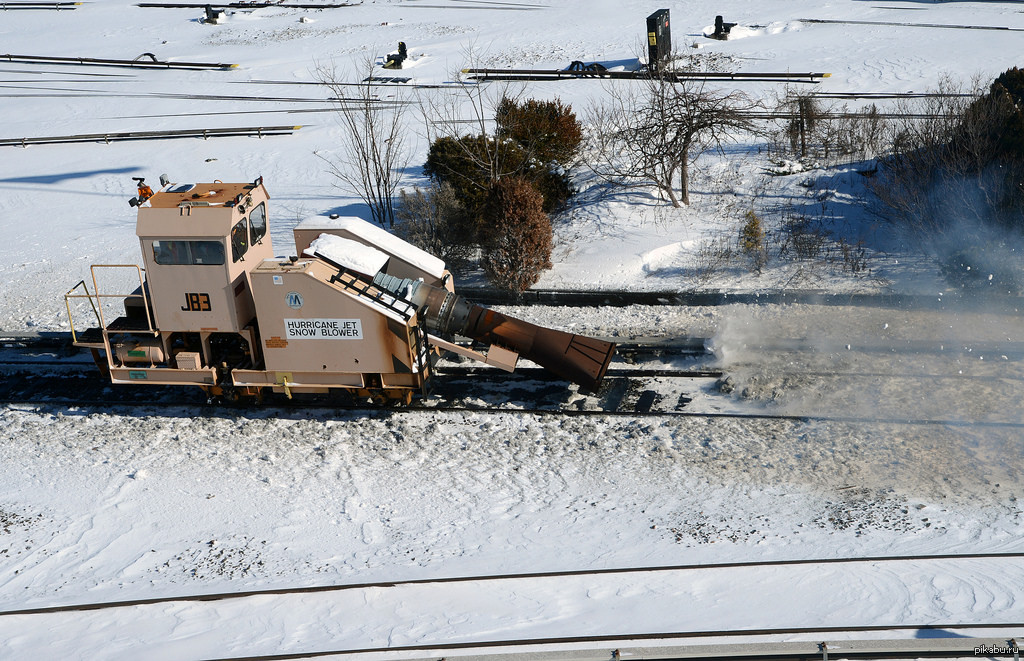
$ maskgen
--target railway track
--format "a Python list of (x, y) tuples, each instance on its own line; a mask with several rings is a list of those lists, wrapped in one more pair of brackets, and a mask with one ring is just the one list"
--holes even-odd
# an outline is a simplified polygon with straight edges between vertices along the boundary
[(869, 308), (893, 308), (903, 310), (941, 310), (964, 311), (982, 310), (1015, 314), (1024, 309), (1024, 298), (1017, 295), (988, 295), (980, 296), (973, 292), (944, 292), (937, 295), (857, 293), (831, 293), (798, 290), (763, 292), (731, 292), (573, 290), (530, 289), (517, 296), (497, 289), (470, 286), (460, 288), (460, 293), (477, 303), (484, 305), (611, 306), (620, 307), (635, 305), (663, 306), (717, 306), (731, 304), (777, 305), (784, 304), (810, 304), (822, 306), (853, 306)]
[(186, 3), (163, 3), (152, 2), (148, 3), (139, 3), (134, 6), (142, 8), (178, 8), (203, 9), (208, 7), (217, 8), (248, 9), (273, 8), (316, 9), (330, 9), (357, 6), (362, 3), (324, 3), (320, 4), (308, 3), (264, 2)]
[[(984, 587), (1004, 576), (1012, 583), (1024, 553), (966, 553), (756, 561), (463, 576), (265, 589), (33, 607), (0, 611), (0, 630), (14, 622), (20, 627), (37, 618), (56, 631), (116, 622), (147, 644), (148, 631), (162, 631), (153, 623), (169, 617), (177, 624), (216, 619), (218, 610), (261, 614), (265, 618), (283, 608), (302, 608), (311, 621), (348, 603), (419, 602), (429, 611), (431, 595), (443, 600), (470, 590), (488, 596), (465, 606), (485, 620), (492, 612), (506, 618), (523, 606), (510, 605), (509, 595), (527, 596), (526, 602), (555, 588), (573, 594), (583, 590), (595, 603), (594, 617), (612, 607), (612, 602), (642, 598), (645, 587), (651, 599), (673, 601), (673, 595), (691, 585), (726, 580), (730, 577), (774, 576), (773, 581), (800, 583), (812, 577), (836, 580), (867, 575), (872, 582), (913, 585), (917, 576), (971, 576)], [(293, 659), (355, 654), (422, 659), (457, 653), (460, 658), (482, 658), (468, 655), (504, 653), (491, 659), (523, 658), (616, 660), (631, 658), (666, 659), (740, 658), (747, 659), (827, 659), (830, 653), (843, 659), (956, 658), (974, 655), (976, 647), (1004, 650), (985, 653), (987, 658), (1013, 658), (1023, 625), (1011, 616), (1002, 621), (942, 619), (909, 623), (878, 621), (831, 625), (829, 616), (813, 618), (814, 626), (763, 625), (736, 629), (695, 628), (661, 629), (657, 623), (649, 630), (598, 634), (584, 632), (592, 628), (585, 622), (566, 622), (557, 628), (567, 635), (543, 635), (552, 628), (526, 624), (524, 629), (539, 633), (512, 638), (474, 633), (423, 635), (407, 636), (395, 631), (379, 644), (371, 633), (354, 636), (341, 630), (337, 636), (344, 644), (306, 643), (264, 654), (258, 642), (241, 646), (255, 654), (217, 657), (219, 661), (243, 659)], [(781, 622), (801, 615), (776, 614), (763, 622)], [(948, 598), (943, 588), (932, 588), (936, 600)], [(609, 598), (624, 586), (634, 586), (618, 599)], [(744, 591), (738, 587), (722, 599), (731, 600)], [(147, 626), (134, 629), (130, 623), (146, 621)], [(442, 619), (457, 618), (458, 613), (444, 613)], [(824, 598), (817, 591), (811, 600)]]
[[(324, 650), (286, 654), (253, 655), (211, 658), (206, 661), (282, 661), (344, 655), (365, 655), (369, 658), (399, 653), (403, 659), (414, 661), (436, 661), (440, 653), (457, 653), (461, 661), (507, 661), (544, 659), (548, 661), (619, 661), (627, 658), (666, 661), (720, 661), (724, 658), (751, 661), (827, 661), (831, 658), (885, 661), (928, 658), (951, 659), (977, 658), (1019, 660), (1019, 645), (1012, 633), (1004, 637), (977, 637), (969, 635), (976, 629), (1017, 631), (1019, 624), (970, 626), (960, 625), (916, 625), (904, 627), (830, 627), (698, 632), (682, 634), (667, 633), (515, 639), (479, 642)], [(827, 639), (820, 642), (782, 643), (775, 642), (678, 645), (678, 641), (711, 638), (741, 639), (747, 637), (814, 636)], [(948, 634), (961, 638), (923, 640), (884, 638), (850, 639), (845, 636), (876, 633), (905, 634), (909, 632)], [(497, 648), (504, 648), (503, 655), (491, 652)]]
[[(1015, 402), (1024, 395), (1024, 378), (1015, 365), (1024, 359), (1024, 343), (993, 345), (949, 345), (925, 342), (836, 347), (826, 360), (766, 369), (755, 363), (733, 362), (725, 369), (707, 349), (708, 338), (692, 338), (682, 342), (626, 342), (619, 346), (620, 360), (612, 364), (599, 393), (582, 392), (540, 369), (524, 365), (511, 374), (491, 367), (441, 361), (429, 393), (396, 412), (516, 413), (543, 416), (686, 417), (864, 424), (1024, 429), (1024, 420), (1014, 416)], [(53, 335), (37, 338), (0, 337), (0, 372), (6, 376), (0, 386), (0, 401), (9, 405), (148, 408), (203, 407), (211, 403), (199, 389), (156, 386), (113, 385), (103, 379), (86, 353), (69, 354), (69, 338)], [(889, 403), (890, 393), (922, 392), (941, 402), (944, 392), (954, 398), (964, 391), (992, 392), (984, 414), (959, 411), (955, 404), (920, 407)], [(376, 412), (380, 408), (339, 396), (303, 396), (292, 400), (272, 394), (261, 405), (272, 407)], [(753, 355), (775, 358), (774, 364), (783, 365), (809, 351), (822, 352), (820, 343), (791, 340), (763, 344), (753, 349)], [(906, 358), (952, 361), (964, 359), (981, 364), (985, 355), (997, 357), (986, 370), (906, 369), (901, 363)], [(879, 401), (869, 412), (849, 413), (840, 400), (832, 406), (819, 395), (836, 391), (871, 392)], [(874, 369), (841, 363), (849, 353), (879, 356), (878, 362), (897, 356), (896, 366), (882, 362)], [(798, 400), (810, 392), (813, 405), (786, 405), (790, 393)], [(772, 393), (773, 400), (764, 401), (761, 391)]]

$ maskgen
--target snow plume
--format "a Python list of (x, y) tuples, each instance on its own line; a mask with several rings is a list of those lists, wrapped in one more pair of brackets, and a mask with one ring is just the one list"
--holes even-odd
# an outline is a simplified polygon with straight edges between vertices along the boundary
[[(815, 472), (836, 461), (842, 465), (834, 474), (848, 476), (848, 484), (887, 486), (899, 494), (951, 498), (1007, 497), (1021, 488), (1019, 432), (1024, 424), (1024, 408), (1021, 404), (1024, 356), (1019, 313), (1007, 310), (989, 312), (791, 305), (775, 314), (768, 308), (737, 306), (724, 310), (719, 329), (709, 343), (724, 374), (715, 385), (715, 392), (746, 408), (809, 418), (796, 437), (785, 435), (772, 438), (770, 453), (748, 445), (742, 449), (754, 464), (777, 466), (779, 461), (795, 461)], [(967, 479), (949, 475), (936, 481), (946, 462)]]
[(1011, 308), (984, 312), (962, 309), (901, 310), (897, 308), (793, 305), (776, 312), (763, 308), (736, 307), (724, 313), (719, 329), (709, 343), (724, 374), (718, 386), (724, 394), (788, 414), (892, 421), (937, 420), (953, 424), (1016, 425), (1024, 422), (1017, 382), (1005, 380), (1008, 373), (1020, 373), (1021, 326), (1018, 313)]
[(887, 206), (883, 214), (905, 229), (910, 243), (920, 245), (937, 260), (940, 271), (949, 287), (996, 295), (1019, 295), (1024, 288), (1024, 209), (1018, 194), (1012, 190), (1015, 166), (1009, 162), (989, 165), (976, 173), (892, 172), (881, 181), (876, 191)]
[[(970, 242), (955, 241), (955, 235), (943, 237), (936, 250), (943, 274), (951, 286), (971, 292), (994, 296), (1019, 295), (1024, 289), (1024, 243), (1020, 238), (996, 237)], [(991, 230), (985, 230), (985, 234), (992, 234)]]
[(724, 317), (714, 335), (708, 340), (706, 348), (715, 356), (719, 364), (723, 366), (729, 366), (755, 359), (759, 349), (759, 340), (763, 338), (763, 329), (759, 327), (757, 321), (749, 309), (742, 308)]

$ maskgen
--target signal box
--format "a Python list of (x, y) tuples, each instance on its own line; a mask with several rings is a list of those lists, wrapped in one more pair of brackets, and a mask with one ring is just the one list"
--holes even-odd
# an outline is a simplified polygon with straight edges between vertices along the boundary
[(648, 69), (652, 72), (660, 72), (665, 64), (669, 61), (672, 52), (669, 15), (669, 8), (658, 10), (647, 17), (647, 27), (649, 51)]

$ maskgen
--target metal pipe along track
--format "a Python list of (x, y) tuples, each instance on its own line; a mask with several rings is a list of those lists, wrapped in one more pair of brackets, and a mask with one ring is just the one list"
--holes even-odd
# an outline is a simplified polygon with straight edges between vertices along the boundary
[(1017, 32), (1024, 31), (1024, 28), (1020, 28), (1000, 26), (990, 26), (943, 24), (918, 23), (853, 20), (825, 19), (818, 19), (803, 18), (795, 20), (807, 23), (820, 24), (876, 25), (881, 26), (911, 27), (926, 28), (972, 30), (1005, 31), (1010, 31)]
[(206, 129), (189, 129), (166, 131), (118, 132), (44, 137), (31, 137), (0, 139), (0, 146), (19, 146), (26, 147), (31, 145), (99, 142), (106, 143), (128, 141), (189, 138), (236, 137), (260, 137), (276, 135), (289, 135), (302, 127), (294, 126), (274, 126)]
[[(37, 64), (50, 64), (117, 67), (153, 69), (228, 69), (237, 68), (239, 64), (165, 61), (156, 60), (152, 55), (147, 53), (133, 60), (92, 58), (82, 57), (63, 57), (41, 56), (9, 54), (0, 54), (0, 61), (4, 61)], [(148, 55), (152, 58), (148, 60), (139, 59)]]
[(357, 6), (362, 3), (315, 4), (307, 3), (247, 2), (228, 2), (226, 3), (138, 3), (134, 6), (145, 8), (186, 8), (205, 9), (206, 7), (219, 8), (245, 9), (274, 8), (313, 9), (327, 9)]
[(73, 10), (78, 8), (83, 3), (79, 2), (40, 2), (18, 1), (12, 1), (10, 2), (0, 2), (0, 10)]
[[(533, 81), (587, 78), (588, 79), (613, 79), (640, 80), (650, 78), (652, 74), (647, 71), (611, 71), (532, 69), (467, 68), (461, 71), (475, 80), (528, 80)], [(680, 82), (684, 80), (708, 80), (798, 82), (817, 83), (819, 79), (831, 77), (831, 73), (817, 72), (666, 72), (658, 75), (669, 82)]]

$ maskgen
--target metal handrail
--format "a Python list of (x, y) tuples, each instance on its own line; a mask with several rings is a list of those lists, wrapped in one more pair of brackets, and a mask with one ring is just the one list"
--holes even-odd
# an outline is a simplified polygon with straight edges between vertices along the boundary
[[(148, 331), (154, 335), (157, 335), (151, 314), (143, 276), (143, 269), (136, 264), (97, 264), (90, 267), (93, 281), (95, 294), (92, 295), (98, 300), (102, 298), (141, 298), (146, 312)], [(102, 268), (135, 268), (140, 282), (139, 288), (142, 294), (100, 294), (97, 278), (96, 270)], [(103, 310), (102, 305), (98, 305), (98, 318), (102, 329), (107, 330), (107, 324), (103, 316)]]
[[(90, 294), (87, 285), (83, 279), (65, 293), (64, 297), (69, 323), (71, 327), (72, 342), (77, 344), (77, 338), (73, 316), (70, 307), (70, 299), (75, 298), (86, 298), (89, 302), (97, 319), (97, 323), (101, 323), (98, 310), (92, 294)], [(74, 294), (73, 292), (80, 288), (84, 290), (86, 294)]]

